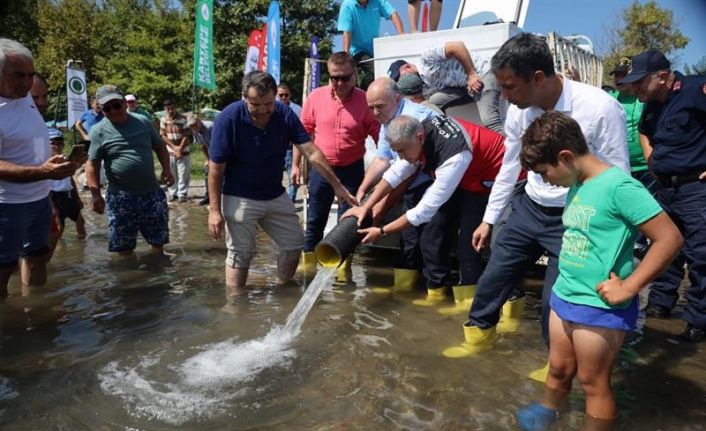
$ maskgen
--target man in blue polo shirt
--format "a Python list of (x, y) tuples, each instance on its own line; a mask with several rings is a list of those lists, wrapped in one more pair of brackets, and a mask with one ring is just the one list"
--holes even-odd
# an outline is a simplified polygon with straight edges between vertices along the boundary
[(373, 45), (373, 39), (379, 36), (380, 17), (391, 20), (398, 34), (404, 34), (404, 27), (399, 15), (388, 0), (343, 0), (339, 11), (338, 24), (338, 31), (343, 32), (343, 51), (349, 52), (354, 58), (358, 64), (359, 70), (359, 87), (365, 91), (374, 77), (374, 70), (372, 61), (368, 61), (374, 56)]
[[(706, 76), (685, 76), (676, 71), (671, 71), (671, 64), (660, 51), (648, 50), (632, 58), (632, 70), (620, 83), (624, 85), (631, 84), (639, 100), (646, 103), (638, 130), (648, 138), (653, 149), (648, 161), (661, 187), (656, 196), (659, 202), (680, 229), (684, 239), (683, 252), (686, 258), (691, 286), (686, 293), (687, 304), (682, 315), (688, 326), (680, 336), (683, 341), (692, 342), (706, 339), (706, 230), (703, 223), (706, 218)], [(680, 273), (680, 268), (671, 268), (656, 280), (650, 293), (649, 304), (669, 310), (674, 306), (678, 298), (677, 285), (659, 282), (670, 277), (670, 271)]]
[(243, 100), (230, 104), (218, 117), (214, 125), (210, 149), (209, 183), (210, 209), (208, 223), (211, 237), (221, 239), (225, 226), (227, 253), (225, 273), (227, 290), (229, 294), (245, 287), (250, 264), (255, 252), (255, 235), (258, 224), (277, 244), (280, 251), (278, 258), (278, 276), (281, 283), (289, 281), (294, 275), (304, 243), (304, 236), (293, 204), (282, 185), (282, 169), (286, 152), (291, 142), (297, 146), (334, 189), (338, 198), (355, 205), (355, 199), (341, 183), (318, 148), (314, 145), (294, 112), (281, 102), (275, 101), (277, 85), (273, 77), (266, 72), (254, 71), (243, 78)]

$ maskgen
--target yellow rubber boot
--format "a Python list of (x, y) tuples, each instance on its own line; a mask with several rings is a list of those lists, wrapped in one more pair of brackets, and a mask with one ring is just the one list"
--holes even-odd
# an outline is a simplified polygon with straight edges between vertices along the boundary
[(299, 264), (297, 268), (297, 272), (303, 274), (307, 277), (312, 277), (315, 275), (317, 268), (317, 260), (313, 251), (311, 252), (302, 252)]
[(444, 307), (437, 310), (440, 314), (449, 316), (461, 314), (469, 312), (474, 297), (476, 292), (476, 285), (461, 285), (452, 287), (455, 305), (451, 307)]
[(541, 383), (545, 383), (548, 375), (549, 369), (549, 363), (547, 360), (547, 363), (542, 367), (529, 373), (527, 377), (531, 379)]
[(446, 286), (432, 289), (427, 289), (427, 297), (424, 299), (413, 300), (412, 305), (423, 306), (434, 306), (439, 304), (443, 302), (447, 299), (446, 290)]
[(494, 345), (497, 337), (496, 328), (492, 327), (487, 329), (481, 329), (468, 323), (463, 325), (464, 337), (464, 342), (459, 345), (445, 349), (442, 353), (445, 357), (454, 359), (468, 357), (480, 352), (491, 349)]
[(507, 301), (502, 308), (502, 314), (497, 327), (497, 331), (500, 333), (505, 333), (516, 332), (522, 320), (525, 306), (525, 296)]
[(352, 254), (337, 268), (337, 272), (334, 284), (346, 284), (352, 281), (352, 269), (351, 271)]
[(394, 282), (392, 287), (385, 287), (373, 288), (372, 291), (379, 294), (402, 293), (413, 291), (419, 276), (418, 270), (410, 269), (394, 268)]

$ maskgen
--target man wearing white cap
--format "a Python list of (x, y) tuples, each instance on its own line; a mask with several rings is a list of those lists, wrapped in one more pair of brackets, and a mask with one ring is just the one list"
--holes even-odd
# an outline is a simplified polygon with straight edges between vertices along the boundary
[(127, 106), (127, 111), (130, 113), (142, 115), (149, 119), (150, 121), (154, 121), (154, 118), (152, 114), (137, 104), (137, 100), (135, 94), (126, 94), (125, 99)]

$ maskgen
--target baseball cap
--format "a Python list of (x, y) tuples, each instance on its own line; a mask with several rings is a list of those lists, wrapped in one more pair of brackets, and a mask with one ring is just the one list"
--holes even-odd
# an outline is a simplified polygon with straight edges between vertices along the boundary
[(654, 50), (647, 50), (637, 55), (632, 58), (632, 64), (629, 73), (621, 80), (621, 84), (628, 84), (636, 82), (640, 80), (651, 73), (662, 70), (670, 70), (671, 64), (660, 51)]
[(411, 95), (418, 94), (422, 92), (424, 83), (418, 74), (410, 73), (402, 76), (399, 80), (397, 84), (399, 90), (401, 94), (406, 95)]
[(190, 127), (196, 124), (198, 120), (198, 116), (194, 113), (188, 113), (186, 116), (186, 127)]
[(125, 100), (128, 102), (132, 102), (136, 101), (136, 99), (135, 95), (131, 94), (127, 94), (125, 97)]
[(99, 88), (96, 92), (96, 98), (98, 102), (102, 105), (112, 100), (124, 100), (122, 92), (114, 85), (104, 85)]
[(55, 128), (48, 128), (48, 132), (50, 141), (55, 140), (62, 140), (64, 139), (63, 134), (61, 131)]
[(400, 59), (393, 62), (390, 66), (387, 73), (389, 77), (395, 81), (398, 81), (400, 77), (400, 68), (405, 65), (408, 64), (405, 60)]

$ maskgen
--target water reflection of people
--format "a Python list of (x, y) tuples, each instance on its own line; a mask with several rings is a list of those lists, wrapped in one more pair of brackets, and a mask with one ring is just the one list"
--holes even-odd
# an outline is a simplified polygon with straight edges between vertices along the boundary
[[(556, 420), (558, 409), (571, 390), (573, 378), (577, 377), (586, 397), (585, 416), (603, 422), (601, 429), (609, 429), (617, 414), (610, 383), (613, 365), (617, 359), (626, 332), (635, 329), (639, 305), (638, 293), (668, 265), (680, 249), (683, 239), (676, 226), (646, 188), (629, 174), (602, 161), (590, 153), (579, 124), (568, 116), (558, 112), (548, 112), (535, 120), (527, 129), (522, 139), (521, 161), (523, 166), (542, 176), (548, 183), (569, 188), (563, 217), (564, 233), (559, 261), (559, 275), (550, 293), (549, 342), (549, 371), (545, 384), (545, 398), (520, 410), (517, 415), (518, 423), (523, 430), (547, 429)], [(638, 229), (652, 243), (640, 265), (633, 271), (633, 247)]]
[(354, 204), (356, 200), (336, 176), (321, 152), (312, 142), (294, 112), (282, 103), (275, 100), (277, 85), (273, 77), (265, 72), (249, 72), (244, 78), (242, 87), (244, 99), (230, 104), (218, 117), (214, 125), (210, 150), (209, 181), (210, 211), (208, 221), (210, 236), (220, 240), (225, 229), (227, 252), (225, 275), (227, 288), (245, 288), (250, 264), (255, 252), (255, 236), (258, 225), (278, 244), (280, 252), (278, 258), (278, 275), (280, 282), (288, 282), (294, 275), (304, 243), (304, 238), (294, 206), (282, 186), (282, 169), (286, 152), (291, 141), (332, 186), (338, 198)]
[(7, 284), (21, 257), (21, 281), (27, 285), (44, 285), (47, 279), (46, 264), (49, 250), (48, 241), (51, 218), (51, 207), (49, 197), (50, 179), (59, 179), (72, 175), (78, 167), (76, 163), (67, 161), (60, 155), (50, 156), (49, 136), (45, 124), (34, 103), (30, 91), (33, 82), (34, 70), (32, 54), (27, 48), (14, 40), (0, 39), (0, 129), (0, 242), (0, 297), (7, 295)]

